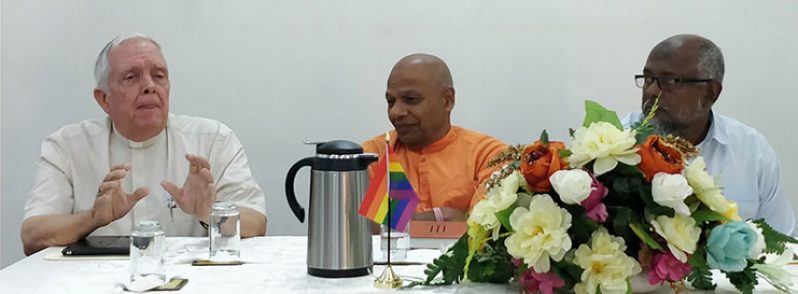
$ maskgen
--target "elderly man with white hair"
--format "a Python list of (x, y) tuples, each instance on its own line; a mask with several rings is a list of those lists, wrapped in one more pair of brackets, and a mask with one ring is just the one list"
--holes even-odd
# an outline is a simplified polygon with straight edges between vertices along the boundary
[(244, 149), (232, 130), (219, 121), (169, 113), (169, 98), (170, 84), (168, 67), (159, 44), (149, 37), (137, 33), (112, 39), (100, 52), (95, 67), (97, 84), (93, 94), (96, 101), (108, 117), (86, 120), (61, 128), (43, 141), (34, 184), (27, 202), (21, 236), (26, 254), (31, 254), (47, 247), (69, 244), (89, 235), (128, 235), (136, 224), (143, 220), (158, 220), (167, 236), (207, 236), (207, 225), (213, 203), (219, 199), (237, 204), (240, 212), (242, 237), (265, 235), (267, 223), (265, 212), (265, 195), (251, 175)]

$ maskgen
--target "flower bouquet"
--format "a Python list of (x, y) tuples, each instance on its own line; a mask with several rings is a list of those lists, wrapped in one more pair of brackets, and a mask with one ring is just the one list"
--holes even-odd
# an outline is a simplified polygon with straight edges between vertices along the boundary
[(627, 293), (631, 291), (631, 278), (643, 274), (651, 285), (669, 284), (676, 291), (686, 289), (685, 280), (694, 288), (704, 290), (715, 289), (711, 269), (720, 270), (739, 291), (751, 294), (760, 277), (786, 293), (792, 285), (788, 274), (777, 264), (769, 263), (774, 256), (793, 258), (785, 244), (798, 242), (794, 238), (779, 233), (762, 220), (741, 221), (735, 203), (724, 196), (720, 185), (706, 170), (704, 161), (691, 143), (678, 137), (657, 135), (648, 123), (657, 109), (657, 102), (643, 122), (625, 129), (615, 113), (592, 101), (585, 101), (586, 115), (582, 127), (572, 131), (570, 149), (562, 142), (549, 140), (545, 130), (534, 144), (511, 146), (492, 161), (490, 165), (502, 167), (488, 180), (486, 197), (474, 206), (467, 220), (470, 229), (449, 250), (426, 267), (426, 279), (409, 285), (448, 285), (466, 279), (475, 282), (507, 283), (517, 281), (525, 292)]

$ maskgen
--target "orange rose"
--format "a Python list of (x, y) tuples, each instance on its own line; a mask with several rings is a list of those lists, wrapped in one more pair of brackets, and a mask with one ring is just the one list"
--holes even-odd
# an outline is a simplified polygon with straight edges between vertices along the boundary
[(521, 172), (526, 180), (530, 189), (534, 192), (547, 192), (551, 190), (551, 185), (548, 178), (556, 171), (567, 168), (567, 162), (559, 156), (559, 150), (565, 150), (565, 146), (562, 142), (556, 141), (552, 141), (545, 145), (537, 141), (535, 143), (526, 147), (523, 152), (521, 159)]
[(646, 181), (650, 182), (656, 173), (663, 172), (671, 174), (675, 174), (681, 172), (684, 167), (684, 163), (682, 153), (677, 149), (661, 140), (659, 136), (653, 135), (648, 137), (641, 147), (638, 152), (641, 157), (641, 161), (639, 167), (645, 175)]

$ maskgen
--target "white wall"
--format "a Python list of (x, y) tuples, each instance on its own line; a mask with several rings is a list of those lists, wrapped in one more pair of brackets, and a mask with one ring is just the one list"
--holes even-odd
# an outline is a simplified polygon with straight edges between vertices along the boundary
[[(302, 140), (345, 139), (360, 141), (389, 129), (384, 100), (385, 81), (392, 64), (402, 56), (420, 51), (439, 55), (451, 65), (457, 92), (454, 123), (491, 134), (510, 143), (531, 142), (545, 126), (553, 138), (566, 139), (567, 129), (581, 124), (583, 99), (594, 99), (623, 114), (639, 108), (640, 92), (633, 84), (632, 75), (640, 72), (651, 46), (675, 33), (697, 33), (714, 40), (723, 50), (728, 64), (724, 92), (715, 108), (763, 131), (782, 159), (784, 193), (796, 203), (798, 163), (795, 137), (786, 134), (798, 99), (792, 86), (798, 67), (798, 1), (699, 1), (320, 1), (300, 0), (270, 1), (52, 1), (2, 0), (2, 92), (2, 234), (0, 266), (6, 266), (23, 257), (18, 231), (42, 138), (63, 125), (103, 114), (91, 96), (93, 63), (99, 50), (114, 35), (137, 30), (160, 40), (169, 63), (172, 82), (171, 105), (174, 112), (205, 116), (221, 120), (235, 130), (247, 149), (255, 177), (267, 192), (267, 209), (270, 219), (270, 235), (302, 235), (307, 229), (290, 214), (283, 191), (284, 173), (296, 160), (311, 155), (314, 149), (301, 145)], [(297, 188), (306, 194), (308, 172), (302, 172)]]

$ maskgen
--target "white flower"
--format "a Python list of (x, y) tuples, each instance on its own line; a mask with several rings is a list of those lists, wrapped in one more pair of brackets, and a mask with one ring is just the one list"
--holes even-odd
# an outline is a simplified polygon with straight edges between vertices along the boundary
[(582, 244), (575, 252), (575, 263), (580, 266), (583, 270), (580, 283), (576, 284), (574, 289), (576, 293), (595, 293), (597, 288), (601, 289), (601, 293), (627, 293), (628, 289), (627, 280), (630, 276), (635, 275), (641, 272), (641, 267), (635, 259), (625, 254), (626, 247), (623, 238), (612, 236), (603, 227), (591, 235), (590, 245)]
[(514, 232), (504, 241), (508, 252), (512, 257), (523, 259), (525, 263), (531, 266), (539, 273), (544, 273), (550, 271), (550, 259), (560, 261), (572, 246), (571, 240), (567, 232), (571, 225), (572, 216), (567, 211), (556, 204), (548, 194), (533, 196), (528, 209), (523, 207), (516, 208), (510, 216), (510, 222)]
[(706, 165), (703, 157), (699, 156), (685, 166), (684, 171), (686, 177), (690, 185), (697, 190), (711, 189), (715, 188), (715, 182), (713, 178), (706, 172)]
[(675, 214), (673, 218), (663, 215), (658, 216), (650, 222), (657, 233), (665, 239), (672, 254), (680, 261), (684, 263), (687, 262), (687, 254), (692, 254), (696, 249), (701, 232), (700, 228), (696, 226), (695, 220), (691, 217), (679, 214)]
[(788, 263), (792, 261), (793, 252), (788, 246), (781, 255), (775, 254), (765, 254), (765, 262), (762, 264), (754, 264), (753, 268), (775, 287), (780, 290), (786, 293), (792, 293), (784, 290), (790, 290), (793, 285), (792, 279), (795, 275), (786, 270)]
[(762, 229), (750, 220), (745, 222), (756, 232), (757, 240), (754, 244), (748, 256), (753, 259), (757, 259), (764, 251), (766, 247), (765, 238)]
[(698, 199), (713, 211), (723, 215), (731, 219), (736, 220), (740, 219), (737, 209), (736, 203), (727, 199), (721, 192), (721, 188), (716, 183), (713, 177), (707, 173), (704, 158), (699, 156), (687, 165), (684, 170), (684, 173), (689, 185), (692, 187)]
[(508, 208), (516, 202), (517, 198), (517, 193), (522, 177), (518, 171), (515, 171), (500, 181), (499, 185), (486, 194), (486, 198), (480, 201), (473, 207), (468, 219), (468, 224), (478, 224), (488, 229), (496, 229), (500, 227), (500, 223), (496, 217), (496, 213)]
[(578, 204), (585, 200), (589, 195), (591, 191), (592, 178), (586, 171), (579, 169), (574, 169), (570, 170), (560, 170), (554, 173), (549, 179), (555, 191), (559, 194), (560, 198), (564, 203), (571, 204)]
[(689, 196), (693, 194), (693, 189), (689, 186), (685, 177), (680, 174), (671, 174), (660, 172), (654, 175), (654, 177), (651, 183), (653, 200), (657, 203), (663, 206), (669, 207), (674, 209), (676, 213), (687, 216), (691, 214), (689, 209), (684, 200)]
[(631, 129), (620, 130), (610, 123), (604, 122), (594, 122), (588, 128), (582, 127), (575, 131), (569, 161), (572, 167), (581, 167), (595, 159), (593, 169), (596, 176), (603, 174), (614, 169), (619, 161), (628, 165), (637, 165), (641, 159), (635, 147), (635, 131)]

